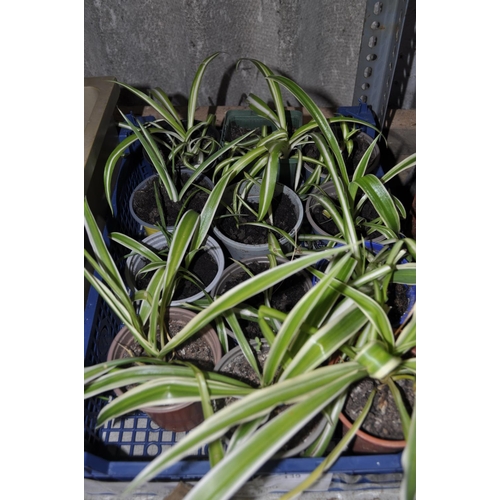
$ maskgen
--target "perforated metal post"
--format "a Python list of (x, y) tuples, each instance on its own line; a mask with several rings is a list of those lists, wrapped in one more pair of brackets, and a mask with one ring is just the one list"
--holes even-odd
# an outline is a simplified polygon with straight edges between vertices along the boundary
[(401, 35), (409, 0), (367, 0), (365, 17), (353, 101), (354, 106), (361, 102), (370, 105), (377, 117), (381, 128), (385, 128), (385, 118), (401, 40)]

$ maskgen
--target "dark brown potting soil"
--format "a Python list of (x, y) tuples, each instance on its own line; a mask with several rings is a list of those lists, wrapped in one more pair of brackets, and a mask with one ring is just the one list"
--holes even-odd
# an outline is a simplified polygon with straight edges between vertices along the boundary
[[(189, 272), (195, 275), (202, 282), (205, 287), (209, 285), (214, 279), (218, 270), (218, 266), (216, 261), (207, 251), (201, 251), (196, 254), (191, 263), (189, 268)], [(186, 278), (181, 278), (178, 282), (175, 289), (173, 300), (179, 300), (187, 298), (197, 294), (201, 291), (200, 285), (194, 283)], [(138, 274), (136, 280), (136, 287), (140, 290), (146, 289), (154, 273), (155, 272), (149, 272)]]
[[(229, 216), (227, 211), (217, 222), (217, 227), (224, 235), (233, 240), (241, 243), (253, 245), (263, 244), (267, 244), (269, 230), (265, 228), (248, 224), (257, 220), (254, 214), (243, 206), (241, 213), (237, 217)], [(285, 194), (278, 194), (273, 200), (271, 205), (273, 217), (272, 225), (285, 231), (290, 232), (298, 221), (291, 201)], [(248, 202), (252, 209), (258, 212), (258, 203)], [(275, 236), (279, 239), (279, 235), (275, 232)]]
[[(289, 312), (303, 296), (307, 292), (308, 288), (306, 282), (307, 277), (300, 273), (297, 273), (273, 287), (271, 299), (270, 303), (272, 307), (282, 312)], [(220, 295), (252, 277), (245, 270), (241, 269), (225, 282), (218, 295)], [(247, 339), (261, 338), (263, 335), (257, 322), (243, 319), (238, 320)], [(257, 309), (266, 302), (264, 294), (258, 294), (246, 300), (246, 304)], [(253, 262), (246, 264), (254, 276), (269, 269), (268, 265), (264, 263)]]
[(388, 303), (391, 307), (388, 316), (392, 326), (395, 327), (399, 325), (401, 318), (408, 308), (409, 302), (408, 294), (409, 286), (407, 285), (396, 283), (391, 283), (388, 288)]
[[(353, 422), (361, 412), (367, 400), (372, 389), (376, 386), (377, 391), (370, 410), (361, 428), (361, 429), (369, 434), (383, 439), (400, 440), (404, 439), (401, 423), (400, 415), (388, 386), (372, 379), (366, 378), (357, 383), (350, 389), (344, 409), (346, 416)], [(395, 382), (400, 389), (401, 394), (407, 410), (410, 415), (415, 402), (415, 392), (413, 380), (403, 379)]]
[(226, 136), (224, 139), (225, 142), (230, 142), (253, 130), (256, 132), (249, 136), (247, 140), (260, 136), (260, 128), (255, 129), (251, 129), (239, 126), (235, 122), (231, 122), (229, 126), (226, 131)]
[[(197, 334), (186, 341), (177, 348), (174, 353), (175, 359), (190, 362), (202, 370), (213, 370), (215, 363), (215, 359), (214, 354), (208, 342), (201, 334)], [(125, 353), (135, 357), (146, 356), (144, 349), (134, 340), (129, 348), (130, 352)], [(173, 321), (169, 321), (168, 331), (170, 338), (180, 332), (183, 326), (177, 322)], [(128, 357), (127, 355), (122, 357)]]
[[(220, 372), (244, 382), (256, 388), (260, 385), (258, 377), (255, 372), (246, 359), (242, 352), (239, 355), (235, 356), (226, 364), (222, 368)], [(321, 412), (301, 429), (281, 448), (280, 453), (282, 453), (297, 447), (307, 439), (322, 417)], [(258, 364), (262, 370), (268, 355), (269, 349), (267, 345), (262, 345), (258, 351), (254, 348), (254, 354), (256, 355)], [(291, 405), (280, 405), (273, 410), (269, 416), (270, 420), (275, 417), (287, 409)], [(231, 404), (236, 399), (232, 398), (226, 398), (224, 404), (221, 402), (217, 405), (220, 409), (223, 405)]]
[[(311, 205), (311, 216), (315, 223), (325, 232), (333, 236), (337, 235), (340, 231), (330, 216), (325, 215), (325, 209), (318, 201), (314, 199)], [(367, 200), (363, 205), (360, 211), (359, 216), (369, 222), (379, 217), (379, 215), (370, 200)], [(365, 227), (361, 227), (361, 235), (368, 240), (372, 240), (381, 236), (381, 233), (377, 231), (368, 234), (368, 229)], [(337, 208), (341, 211), (340, 207)]]
[(199, 368), (203, 370), (210, 371), (214, 370), (214, 355), (210, 346), (203, 336), (198, 335), (190, 339), (176, 349), (175, 354), (176, 359), (192, 363)]
[[(353, 149), (349, 157), (346, 150), (343, 151), (342, 155), (344, 159), (349, 180), (351, 180), (356, 168), (371, 143), (366, 141), (366, 136), (362, 135), (355, 135), (353, 139)], [(315, 143), (311, 143), (304, 145), (303, 150), (304, 155), (314, 159), (319, 160), (321, 156)], [(373, 151), (370, 159), (373, 160), (375, 157), (375, 151)], [(327, 170), (322, 168), (322, 173), (327, 174)], [(317, 165), (311, 164), (309, 166), (314, 169)]]
[[(154, 185), (160, 188), (160, 196), (162, 207), (166, 220), (167, 226), (174, 226), (181, 210), (185, 211), (191, 209), (200, 214), (205, 204), (209, 195), (194, 185), (190, 187), (180, 202), (174, 202), (170, 200), (166, 190), (156, 175), (140, 189), (136, 191), (132, 203), (135, 214), (143, 221), (151, 225), (155, 225), (161, 222), (160, 214), (156, 202)], [(186, 174), (182, 174), (182, 182), (184, 182), (190, 177)], [(182, 184), (178, 184), (177, 188), (180, 191)]]

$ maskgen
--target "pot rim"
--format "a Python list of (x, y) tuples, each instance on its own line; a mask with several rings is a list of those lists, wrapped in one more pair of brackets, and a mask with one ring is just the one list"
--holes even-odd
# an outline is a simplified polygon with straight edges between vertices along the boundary
[[(188, 406), (199, 403), (200, 402), (187, 402), (168, 405), (142, 407), (139, 409), (145, 413), (168, 413), (179, 410)], [(210, 325), (206, 325), (199, 333), (217, 340), (211, 347), (214, 347), (213, 353), (214, 359), (214, 367), (219, 362), (222, 357), (222, 348), (217, 333)], [(128, 327), (124, 326), (118, 332), (113, 339), (107, 353), (107, 361), (120, 358), (116, 358), (111, 354), (115, 351), (123, 337), (129, 336), (133, 342), (134, 338)], [(178, 307), (169, 307), (169, 313), (173, 313), (178, 315), (178, 317), (185, 316), (189, 317), (186, 323), (196, 316), (196, 312)], [(124, 391), (119, 388), (113, 389), (113, 390), (117, 396), (124, 394)]]
[[(295, 191), (294, 191), (283, 183), (277, 182), (276, 184), (283, 187), (283, 193), (291, 200), (293, 205), (299, 209), (295, 213), (297, 220), (295, 224), (288, 234), (292, 237), (298, 233), (303, 222), (304, 212), (302, 201)], [(215, 235), (227, 246), (228, 244), (237, 248), (243, 249), (248, 248), (265, 251), (268, 247), (268, 243), (258, 244), (248, 244), (239, 242), (228, 237), (219, 230), (215, 222), (213, 229)], [(248, 198), (254, 201), (259, 201), (260, 184), (259, 186), (253, 186), (259, 189), (256, 194), (249, 194)], [(278, 239), (281, 245), (286, 244), (287, 240), (284, 236)], [(226, 193), (236, 186), (236, 184), (229, 187)], [(246, 185), (242, 182), (242, 186)]]
[[(217, 271), (213, 280), (204, 289), (208, 294), (216, 287), (222, 276), (225, 266), (224, 253), (219, 243), (212, 237), (208, 235), (203, 246), (207, 246), (206, 252), (213, 257), (217, 266)], [(128, 257), (126, 261), (125, 272), (126, 281), (132, 294), (136, 290), (135, 283), (135, 279), (133, 275), (132, 269), (139, 265), (142, 258), (139, 254), (135, 254)], [(167, 240), (162, 232), (156, 232), (143, 239), (142, 243), (148, 244), (156, 248), (155, 245), (161, 246)], [(170, 306), (175, 307), (187, 302), (191, 302), (202, 299), (205, 295), (203, 290), (193, 295), (182, 299), (173, 300)]]

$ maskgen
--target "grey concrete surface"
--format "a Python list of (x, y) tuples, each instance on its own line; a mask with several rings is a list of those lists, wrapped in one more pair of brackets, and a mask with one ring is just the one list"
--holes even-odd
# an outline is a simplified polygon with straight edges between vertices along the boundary
[[(199, 105), (241, 105), (247, 93), (253, 92), (265, 98), (269, 96), (266, 83), (253, 65), (245, 63), (236, 71), (235, 64), (239, 57), (251, 57), (263, 61), (276, 73), (290, 77), (306, 89), (320, 106), (351, 105), (365, 10), (365, 0), (342, 1), (338, 0), (188, 0), (181, 2), (170, 0), (149, 0), (142, 2), (115, 0), (85, 0), (84, 19), (84, 77), (110, 75), (137, 87), (161, 87), (181, 105), (187, 97), (193, 76), (202, 60), (216, 51), (224, 51), (209, 67), (200, 91)], [(285, 94), (291, 106), (298, 104), (290, 94)]]

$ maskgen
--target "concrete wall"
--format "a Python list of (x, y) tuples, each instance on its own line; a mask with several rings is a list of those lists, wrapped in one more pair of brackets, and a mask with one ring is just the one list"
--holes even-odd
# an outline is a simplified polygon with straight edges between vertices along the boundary
[[(137, 87), (160, 87), (180, 105), (185, 103), (192, 79), (200, 62), (215, 51), (225, 52), (209, 65), (200, 93), (198, 105), (243, 105), (246, 94), (253, 92), (265, 99), (269, 98), (266, 83), (251, 63), (245, 63), (235, 70), (235, 63), (239, 57), (252, 57), (264, 62), (276, 73), (290, 77), (300, 85), (322, 106), (351, 105), (365, 10), (365, 0), (186, 0), (182, 1), (166, 0), (85, 0), (85, 76), (111, 76)], [(291, 106), (298, 104), (290, 94), (284, 93)]]
[[(137, 87), (161, 87), (170, 95), (179, 93), (179, 104), (187, 97), (192, 79), (200, 62), (215, 51), (227, 52), (213, 61), (206, 74), (200, 94), (199, 105), (241, 105), (246, 93), (253, 92), (265, 98), (269, 96), (266, 85), (252, 64), (248, 63), (235, 70), (235, 61), (241, 57), (251, 57), (263, 61), (274, 71), (293, 79), (307, 90), (322, 105), (351, 104), (365, 7), (365, 0), (351, 0), (347, 2), (336, 0), (196, 0), (177, 1), (169, 0), (144, 0), (140, 2), (113, 0), (85, 0), (85, 76), (97, 76), (110, 75)], [(297, 104), (290, 96), (291, 105)]]

